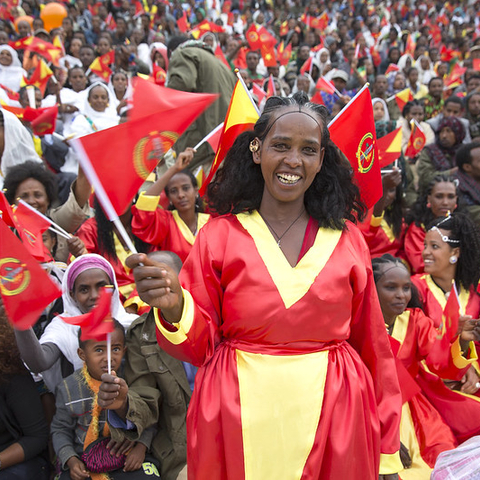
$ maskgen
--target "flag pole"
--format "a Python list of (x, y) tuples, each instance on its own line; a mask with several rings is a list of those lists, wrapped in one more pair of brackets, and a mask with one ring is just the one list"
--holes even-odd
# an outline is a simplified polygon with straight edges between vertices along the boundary
[(367, 82), (357, 93), (347, 104), (330, 122), (326, 128), (330, 128), (333, 124), (347, 109), (355, 100), (365, 89), (369, 87), (369, 83)]
[(256, 104), (252, 97), (250, 92), (247, 87), (240, 73), (239, 69), (235, 69), (235, 73), (238, 79), (244, 88), (245, 91), (256, 111), (259, 116), (261, 115), (257, 105)]
[(100, 202), (109, 220), (113, 222), (118, 232), (128, 249), (133, 253), (138, 253), (133, 243), (120, 220), (118, 215), (113, 206), (106, 192), (83, 147), (79, 139), (72, 139), (72, 145), (78, 156), (79, 161), (86, 176), (90, 183), (94, 188), (95, 194)]
[(202, 139), (193, 149), (196, 151), (202, 144), (206, 142), (214, 135), (218, 132), (218, 130), (222, 129), (224, 125), (224, 122), (223, 122), (220, 124)]
[(52, 225), (53, 229), (49, 228), (68, 239), (72, 237), (72, 235), (67, 232), (61, 227), (50, 219), (21, 199), (18, 199), (19, 202), (31, 211), (42, 218), (44, 220)]
[(108, 374), (111, 374), (111, 332), (108, 332), (107, 335), (107, 366)]

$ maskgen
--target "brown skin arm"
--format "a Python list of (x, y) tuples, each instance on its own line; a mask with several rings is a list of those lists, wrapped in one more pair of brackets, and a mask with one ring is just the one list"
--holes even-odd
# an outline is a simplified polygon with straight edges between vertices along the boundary
[(89, 199), (91, 192), (91, 186), (86, 177), (81, 167), (79, 166), (78, 176), (74, 185), (73, 192), (76, 200), (79, 206), (83, 208)]
[(91, 477), (85, 466), (83, 462), (77, 457), (74, 456), (67, 460), (67, 465), (70, 471), (70, 475), (73, 480), (81, 480)]
[(8, 447), (4, 450), (0, 452), (0, 458), (2, 470), (8, 467), (15, 465), (24, 461), (25, 457), (23, 449), (19, 443), (14, 443)]
[(117, 376), (115, 371), (112, 371), (111, 374), (106, 373), (101, 376), (102, 382), (99, 389), (98, 398), (98, 404), (103, 408), (110, 410), (114, 410), (119, 417), (125, 420), (128, 409), (128, 400), (127, 402), (128, 386), (124, 379)]

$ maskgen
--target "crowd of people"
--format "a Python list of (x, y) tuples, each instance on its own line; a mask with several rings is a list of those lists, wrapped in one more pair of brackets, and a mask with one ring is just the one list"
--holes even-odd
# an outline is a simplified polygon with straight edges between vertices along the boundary
[[(0, 300), (0, 480), (21, 479), (206, 479), (282, 478), (395, 480), (436, 478), (438, 458), (480, 435), (480, 284), (480, 4), (471, 0), (444, 2), (422, 0), (390, 2), (276, 0), (272, 2), (214, 1), (78, 0), (62, 5), (57, 25), (43, 13), (48, 5), (36, 0), (0, 6), (0, 186), (11, 206), (22, 200), (68, 232), (68, 239), (49, 229), (42, 235), (49, 259), (41, 265), (62, 290), (62, 297), (51, 303), (31, 329), (14, 329)], [(138, 253), (132, 255), (125, 238), (104, 212), (69, 141), (128, 121), (135, 75), (176, 90), (219, 94), (219, 98), (192, 124), (165, 155), (119, 220)], [(331, 141), (327, 126), (368, 81), (377, 140), (401, 128), (401, 149), (395, 161), (382, 169), (383, 195), (370, 210), (363, 203), (346, 157)], [(252, 131), (240, 133), (202, 198), (199, 194), (199, 166), (207, 173), (216, 153), (207, 142), (193, 148), (225, 119), (238, 70), (261, 114)], [(63, 320), (93, 311), (107, 288), (112, 292), (110, 313), (115, 325), (110, 339), (85, 339), (80, 328)], [(54, 133), (40, 134), (24, 116), (26, 109), (59, 107)], [(47, 82), (30, 82), (42, 61), (52, 70)], [(34, 38), (61, 52), (55, 60), (35, 47)], [(460, 314), (454, 321), (443, 314), (454, 294)], [(412, 136), (417, 128), (423, 133), (423, 144), (412, 154)], [(105, 161), (116, 167), (105, 145)], [(469, 475), (480, 472), (466, 462)]]

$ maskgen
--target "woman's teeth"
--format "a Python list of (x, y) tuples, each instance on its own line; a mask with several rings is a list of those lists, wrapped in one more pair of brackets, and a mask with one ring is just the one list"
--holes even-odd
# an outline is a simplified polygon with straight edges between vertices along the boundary
[(300, 178), (300, 176), (299, 175), (289, 174), (277, 174), (277, 177), (281, 183), (288, 184), (293, 184), (297, 182)]

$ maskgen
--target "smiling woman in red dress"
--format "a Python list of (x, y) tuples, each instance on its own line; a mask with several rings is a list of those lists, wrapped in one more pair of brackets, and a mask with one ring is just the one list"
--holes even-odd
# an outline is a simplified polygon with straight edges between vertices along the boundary
[[(358, 189), (352, 184), (349, 167), (342, 164), (329, 138), (326, 109), (310, 103), (303, 93), (292, 98), (270, 98), (253, 131), (239, 135), (208, 192), (211, 207), (222, 215), (204, 225), (180, 274), (181, 285), (173, 271), (140, 255), (131, 256), (127, 262), (133, 268), (139, 294), (150, 305), (157, 324), (159, 345), (172, 355), (199, 366), (187, 420), (189, 478), (200, 480), (231, 480), (283, 478), (303, 480), (352, 479), (378, 480), (379, 470), (382, 478), (397, 478), (396, 472), (402, 468), (398, 454), (401, 398), (396, 371), (374, 285), (368, 248), (353, 222), (353, 210), (361, 217), (366, 209), (357, 201)], [(102, 406), (121, 410), (125, 398), (117, 382), (102, 386)]]

